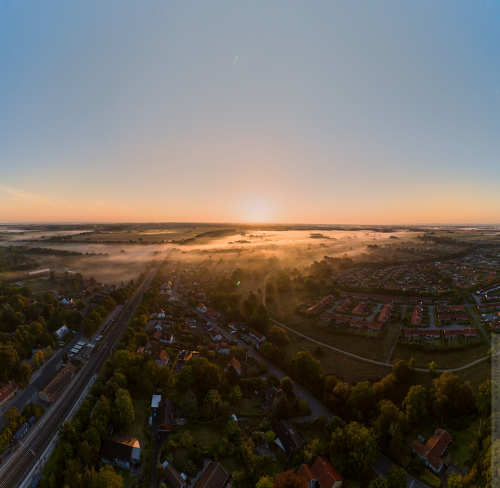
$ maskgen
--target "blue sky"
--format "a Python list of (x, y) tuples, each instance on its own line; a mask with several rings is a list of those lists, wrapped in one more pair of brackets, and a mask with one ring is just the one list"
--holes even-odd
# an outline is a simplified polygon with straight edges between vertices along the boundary
[(215, 1), (201, 2), (135, 1), (37, 2), (0, 0), (0, 221), (258, 221), (338, 223), (498, 222), (500, 167), (500, 4), (496, 2), (375, 1), (371, 2)]

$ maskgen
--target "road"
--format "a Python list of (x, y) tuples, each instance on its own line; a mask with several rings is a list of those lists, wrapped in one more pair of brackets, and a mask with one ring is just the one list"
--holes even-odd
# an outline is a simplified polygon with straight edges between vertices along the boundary
[(38, 458), (57, 431), (60, 425), (67, 417), (72, 407), (77, 401), (94, 374), (98, 373), (118, 342), (129, 321), (140, 303), (143, 295), (162, 263), (153, 267), (144, 281), (134, 295), (129, 301), (121, 316), (102, 343), (98, 351), (87, 361), (59, 399), (54, 402), (41, 419), (31, 430), (15, 453), (4, 463), (0, 467), (0, 488), (12, 488), (17, 487), (31, 467), (36, 461), (42, 463), (46, 460)]

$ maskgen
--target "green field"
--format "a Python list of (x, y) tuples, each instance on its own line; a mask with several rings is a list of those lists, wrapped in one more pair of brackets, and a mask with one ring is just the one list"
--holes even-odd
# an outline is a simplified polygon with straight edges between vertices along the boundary
[(293, 357), (298, 351), (307, 350), (320, 361), (326, 374), (334, 374), (339, 378), (350, 383), (368, 380), (377, 380), (385, 376), (391, 371), (390, 366), (386, 367), (373, 364), (350, 357), (327, 348), (323, 348), (325, 353), (319, 357), (315, 352), (317, 344), (309, 340), (291, 333), (289, 333), (290, 342), (285, 348), (288, 357)]
[(318, 319), (306, 319), (304, 320), (291, 322), (284, 325), (313, 339), (343, 350), (365, 357), (379, 361), (384, 361), (386, 360), (393, 345), (398, 336), (399, 326), (395, 325), (386, 325), (386, 331), (385, 335), (372, 331), (361, 329), (347, 329), (344, 333), (342, 326), (330, 325)]
[(459, 351), (442, 352), (444, 351), (429, 352), (416, 349), (408, 348), (397, 345), (392, 359), (403, 359), (408, 361), (413, 356), (415, 360), (415, 367), (427, 368), (430, 362), (433, 361), (437, 364), (438, 369), (444, 369), (460, 367), (475, 360), (479, 359), (487, 355), (490, 348), (489, 345), (481, 344), (483, 345)]

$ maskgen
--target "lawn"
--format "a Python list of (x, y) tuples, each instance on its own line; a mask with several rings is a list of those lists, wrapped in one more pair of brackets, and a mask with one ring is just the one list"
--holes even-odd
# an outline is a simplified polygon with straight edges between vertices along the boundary
[(219, 439), (220, 435), (220, 431), (214, 427), (210, 424), (206, 425), (202, 425), (189, 422), (182, 426), (176, 426), (175, 431), (177, 433), (182, 433), (188, 430), (194, 438), (196, 444), (198, 444), (202, 448), (208, 448), (211, 444)]
[(438, 352), (420, 350), (397, 346), (394, 352), (393, 359), (401, 359), (408, 360), (415, 357), (415, 367), (427, 368), (430, 362), (434, 361), (440, 369), (454, 368), (462, 366), (475, 360), (486, 356), (490, 348), (489, 345), (483, 344), (482, 345), (460, 351)]
[(299, 351), (304, 350), (309, 350), (321, 363), (326, 374), (335, 374), (338, 378), (351, 383), (355, 383), (359, 381), (365, 381), (369, 379), (377, 380), (388, 374), (392, 369), (388, 366), (386, 367), (373, 364), (350, 357), (327, 348), (323, 348), (323, 355), (317, 355), (315, 351), (317, 344), (305, 338), (289, 333), (290, 342), (285, 348), (288, 357), (291, 358)]
[(130, 471), (126, 469), (118, 467), (119, 466), (114, 466), (114, 471), (122, 477), (124, 482), (124, 488), (131, 488), (136, 485), (139, 481), (139, 475), (133, 476), (130, 475)]
[(257, 398), (254, 397), (250, 398), (242, 398), (238, 403), (234, 405), (233, 409), (234, 413), (238, 416), (255, 415), (253, 414), (259, 413), (260, 402)]
[(146, 403), (144, 400), (133, 400), (134, 412), (134, 420), (131, 426), (130, 435), (139, 439), (142, 448), (145, 448), (148, 444), (148, 440), (144, 432), (144, 426), (146, 421), (149, 417), (149, 402)]
[[(352, 330), (342, 331), (340, 326), (335, 326), (328, 325), (321, 321), (316, 319), (307, 319), (303, 320), (284, 324), (288, 327), (316, 340), (332, 346), (361, 356), (380, 361), (385, 361), (390, 352), (392, 346), (398, 335), (399, 327), (396, 325), (386, 325), (387, 330), (384, 336), (376, 332), (365, 330)], [(294, 334), (289, 333), (289, 336)]]

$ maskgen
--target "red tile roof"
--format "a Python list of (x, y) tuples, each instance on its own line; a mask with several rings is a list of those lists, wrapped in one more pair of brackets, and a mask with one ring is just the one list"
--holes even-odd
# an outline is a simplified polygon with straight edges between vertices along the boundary
[(238, 371), (241, 373), (242, 371), (242, 366), (240, 362), (234, 357), (233, 356), (229, 362), (228, 361), (227, 367), (232, 366)]
[(424, 444), (418, 440), (414, 441), (411, 446), (414, 451), (421, 456), (427, 459), (429, 463), (436, 471), (440, 470), (443, 464), (443, 460), (441, 456), (450, 443), (452, 442), (453, 438), (448, 432), (442, 429), (437, 429), (432, 437)]
[(477, 330), (474, 328), (466, 328), (468, 329), (454, 330), (444, 330), (444, 334), (446, 338), (458, 336), (462, 335), (463, 336), (477, 336)]
[(17, 384), (13, 381), (11, 381), (5, 385), (1, 388), (0, 389), (0, 405), (4, 402), (8, 400), (19, 388)]
[(341, 481), (344, 479), (342, 477), (326, 457), (322, 456), (318, 456), (312, 466), (312, 470), (317, 478), (321, 488), (331, 488), (336, 481)]

